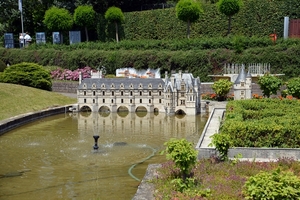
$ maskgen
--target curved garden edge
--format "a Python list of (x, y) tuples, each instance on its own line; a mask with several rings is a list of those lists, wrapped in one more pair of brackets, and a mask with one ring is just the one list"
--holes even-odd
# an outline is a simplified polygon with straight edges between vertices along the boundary
[(65, 112), (70, 112), (69, 109), (70, 107), (71, 109), (72, 105), (66, 105), (64, 106), (54, 107), (39, 111), (23, 114), (13, 117), (0, 121), (0, 135), (1, 135), (15, 128), (19, 127), (23, 125), (42, 118), (55, 115), (58, 114), (67, 113)]

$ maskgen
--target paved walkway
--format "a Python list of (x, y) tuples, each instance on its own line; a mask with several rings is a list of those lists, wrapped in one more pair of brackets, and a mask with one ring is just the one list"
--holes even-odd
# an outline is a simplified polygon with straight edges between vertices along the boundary
[(226, 109), (226, 106), (227, 102), (219, 102), (211, 101), (209, 104), (209, 108), (210, 116), (208, 120), (197, 145), (197, 148), (215, 148), (213, 147), (209, 147), (209, 145), (211, 142), (211, 136), (219, 131), (220, 124), (223, 117), (223, 114)]

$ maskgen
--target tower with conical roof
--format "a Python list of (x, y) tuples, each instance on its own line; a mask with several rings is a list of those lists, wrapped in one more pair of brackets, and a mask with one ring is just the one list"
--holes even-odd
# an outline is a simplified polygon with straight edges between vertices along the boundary
[(251, 88), (252, 80), (250, 72), (247, 73), (246, 74), (244, 65), (243, 65), (239, 74), (237, 78), (234, 83), (234, 99), (237, 100), (247, 99), (251, 99)]

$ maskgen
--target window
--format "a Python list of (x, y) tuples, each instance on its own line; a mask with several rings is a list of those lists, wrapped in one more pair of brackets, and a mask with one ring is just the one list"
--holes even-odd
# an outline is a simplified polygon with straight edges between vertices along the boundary
[(93, 99), (93, 103), (95, 103), (95, 99)]
[(243, 81), (242, 83), (241, 81), (241, 86), (244, 87), (245, 86)]
[(124, 101), (125, 100), (121, 99), (121, 103), (124, 103)]
[(149, 91), (149, 96), (151, 96), (151, 91)]
[(112, 91), (112, 96), (114, 96), (114, 91)]
[(162, 103), (161, 99), (159, 99), (159, 103)]
[(181, 84), (181, 90), (184, 90), (185, 88), (184, 84)]
[(96, 94), (95, 90), (94, 92), (93, 90), (93, 96), (97, 95)]
[(86, 95), (86, 91), (84, 91), (84, 97)]
[(114, 101), (115, 100), (111, 99), (111, 103), (114, 103)]
[(105, 99), (103, 99), (102, 102), (105, 103)]
[(132, 103), (132, 99), (130, 99), (130, 103)]
[(161, 91), (159, 91), (159, 96), (161, 96)]
[(133, 96), (133, 92), (131, 90), (130, 92), (130, 96)]
[(140, 103), (142, 103), (142, 99), (140, 99)]
[(182, 92), (181, 95), (181, 97), (185, 97), (185, 93)]
[(149, 103), (151, 103), (151, 99), (149, 99)]
[(180, 105), (185, 105), (185, 100), (181, 100)]
[(244, 91), (241, 91), (241, 95), (244, 95)]
[(102, 91), (102, 95), (105, 96), (105, 91)]
[(140, 91), (140, 96), (142, 96), (142, 91)]
[(123, 96), (123, 91), (121, 91), (121, 96)]
[(86, 99), (84, 99), (84, 103), (86, 103)]

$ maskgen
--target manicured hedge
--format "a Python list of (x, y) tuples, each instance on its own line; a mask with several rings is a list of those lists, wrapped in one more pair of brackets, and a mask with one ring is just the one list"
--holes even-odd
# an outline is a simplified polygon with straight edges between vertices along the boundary
[(271, 73), (276, 74), (286, 74), (281, 78), (288, 79), (294, 77), (298, 77), (300, 73), (300, 44), (284, 43), (265, 47), (249, 48), (244, 50), (240, 53), (236, 53), (236, 51), (225, 48), (202, 50), (159, 50), (155, 49), (149, 50), (141, 50), (137, 49), (129, 50), (111, 50), (107, 51), (103, 50), (89, 49), (60, 50), (51, 48), (34, 50), (26, 49), (8, 49), (0, 48), (0, 55), (1, 59), (10, 61), (11, 64), (16, 64), (22, 62), (31, 62), (46, 66), (59, 66), (63, 68), (74, 70), (81, 67), (89, 66), (96, 69), (99, 66), (105, 66), (108, 74), (115, 74), (115, 70), (119, 68), (132, 67), (137, 69), (160, 68), (163, 76), (164, 71), (179, 70), (179, 69), (193, 73), (195, 77), (199, 76), (202, 81), (213, 81), (208, 75), (217, 74), (222, 74), (222, 69), (225, 63), (242, 63), (246, 64), (255, 63), (270, 63), (271, 69)]
[(284, 100), (274, 99), (252, 99), (250, 100), (244, 100), (228, 102), (225, 117), (224, 123), (222, 124), (220, 132), (229, 134), (234, 147), (267, 147), (290, 148), (300, 148), (300, 101), (296, 100), (282, 99)]

